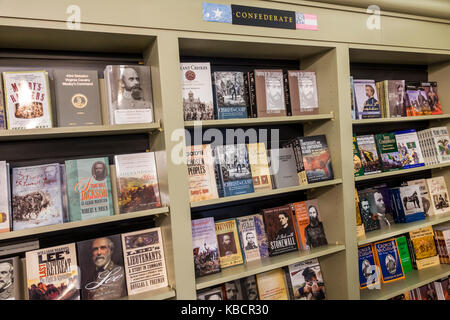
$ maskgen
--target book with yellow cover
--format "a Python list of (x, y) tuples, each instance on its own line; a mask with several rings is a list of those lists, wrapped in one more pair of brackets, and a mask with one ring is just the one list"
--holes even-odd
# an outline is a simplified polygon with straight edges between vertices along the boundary
[(247, 148), (253, 181), (254, 188), (255, 192), (267, 190), (271, 190), (272, 188), (271, 176), (269, 168), (266, 149), (265, 144), (261, 142), (262, 143), (253, 143), (247, 144)]
[(223, 268), (232, 266), (244, 263), (244, 261), (241, 249), (238, 230), (237, 226), (236, 219), (228, 219), (215, 222), (215, 227), (219, 250), (219, 255), (220, 267)]
[(432, 226), (427, 226), (429, 227), (420, 228), (416, 230), (409, 232), (409, 236), (408, 239), (410, 248), (413, 258), (414, 267), (419, 270), (440, 264), (439, 257), (436, 248), (434, 239), (434, 235)]
[(262, 273), (256, 275), (258, 289), (259, 295), (260, 300), (288, 300), (289, 298), (284, 276), (284, 271), (280, 268)]
[(216, 199), (218, 198), (216, 179), (214, 169), (214, 165), (211, 146), (208, 143), (203, 145), (194, 145), (186, 147), (186, 155), (188, 171), (190, 200), (192, 202)]

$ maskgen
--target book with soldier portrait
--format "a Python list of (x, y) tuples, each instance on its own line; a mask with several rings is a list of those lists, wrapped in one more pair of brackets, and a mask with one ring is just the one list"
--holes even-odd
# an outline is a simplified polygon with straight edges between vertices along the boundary
[(292, 116), (312, 114), (319, 114), (319, 108), (317, 90), (316, 77), (316, 73), (312, 71), (288, 70), (289, 88), (289, 92)]
[(364, 172), (364, 175), (379, 173), (381, 172), (381, 165), (376, 146), (375, 136), (371, 134), (367, 135), (362, 135), (356, 136), (357, 143)]
[(217, 71), (212, 74), (214, 101), (215, 119), (222, 119), (247, 118), (248, 100), (248, 86), (244, 78), (244, 73), (236, 71)]
[(287, 266), (286, 278), (291, 300), (322, 300), (326, 299), (325, 287), (319, 262), (317, 258), (316, 258), (296, 263)]
[(209, 218), (196, 219), (192, 220), (192, 230), (193, 252), (194, 258), (195, 276), (198, 277), (220, 272), (219, 252), (214, 222), (214, 218), (208, 217)]
[(430, 214), (438, 214), (445, 213), (450, 211), (449, 198), (448, 191), (446, 186), (445, 179), (442, 175), (438, 177), (435, 177), (427, 179), (426, 180), (429, 192), (429, 196), (431, 201)]
[(210, 62), (194, 63), (180, 63), (180, 69), (184, 115), (184, 121), (207, 120), (214, 120), (214, 107), (212, 89), (211, 71)]
[(127, 290), (126, 279), (123, 261), (123, 253), (120, 233), (115, 235), (108, 236), (77, 242), (77, 250), (81, 279), (80, 283), (82, 300), (109, 300), (121, 298), (127, 295)]
[(117, 155), (114, 157), (117, 179), (117, 183), (119, 202), (119, 210), (121, 214), (126, 213), (147, 210), (161, 207), (158, 179), (154, 152), (144, 152), (131, 154)]
[(154, 121), (153, 110), (153, 98), (150, 66), (140, 65), (107, 65), (104, 71), (104, 75), (107, 94), (107, 101), (110, 124), (150, 123)]
[(201, 145), (192, 145), (186, 147), (186, 156), (188, 173), (190, 202), (194, 202), (214, 199), (218, 199), (218, 195), (213, 156), (212, 155), (212, 149), (210, 144), (205, 144)]
[(375, 189), (367, 189), (358, 191), (359, 204), (360, 208), (360, 214), (362, 222), (363, 223), (365, 232), (367, 232), (380, 229), (381, 228), (379, 219), (378, 210), (374, 194), (375, 194)]
[(246, 262), (262, 259), (261, 258), (259, 246), (258, 239), (258, 233), (256, 228), (255, 215), (250, 215), (236, 218), (237, 223), (244, 257)]
[(240, 280), (233, 280), (235, 281), (230, 281), (222, 284), (222, 295), (224, 299), (222, 300), (243, 300), (242, 287)]
[(272, 184), (268, 161), (266, 148), (264, 142), (258, 143), (250, 143), (246, 145), (247, 147), (250, 166), (253, 180), (254, 192), (272, 190)]
[(375, 254), (373, 244), (365, 244), (367, 245), (358, 246), (358, 265), (359, 275), (360, 289), (377, 287), (380, 283), (380, 279), (379, 270), (375, 260)]
[(111, 189), (109, 161), (107, 157), (94, 158), (71, 160), (65, 160), (67, 181), (67, 188), (69, 204), (70, 221), (84, 220), (94, 218), (109, 216), (114, 214), (114, 208), (112, 202), (112, 193)]
[(287, 289), (284, 273), (282, 268), (278, 268), (276, 269), (257, 274), (256, 277), (259, 296), (259, 300), (289, 300), (289, 295)]
[(381, 270), (381, 279), (382, 283), (387, 283), (406, 278), (405, 277), (400, 256), (395, 239), (393, 238), (374, 243), (374, 248), (376, 261)]
[(57, 163), (43, 165), (14, 168), (12, 170), (12, 220), (13, 230), (21, 230), (36, 227), (63, 223), (63, 210), (61, 184), (61, 175), (59, 163)]
[(78, 268), (75, 243), (68, 244), (25, 252), (26, 262), (26, 283), (28, 291), (28, 296), (29, 300), (80, 300), (79, 282), (80, 278), (80, 273)]
[(257, 283), (255, 275), (251, 275), (240, 279), (240, 280), (242, 291), (243, 300), (259, 300)]
[(14, 257), (0, 259), (0, 300), (20, 300), (21, 298), (22, 289), (20, 281), (20, 273), (21, 271), (19, 267), (20, 264), (18, 255)]
[(254, 69), (256, 105), (256, 117), (263, 117), (286, 116), (287, 114), (285, 96), (283, 71), (278, 69), (271, 70), (267, 69)]
[(385, 97), (387, 97), (386, 102), (386, 110), (387, 116), (392, 118), (397, 117), (402, 117), (406, 116), (405, 101), (405, 80), (384, 80), (383, 83), (385, 91)]
[(423, 82), (419, 85), (424, 89), (428, 104), (431, 110), (431, 114), (435, 115), (436, 114), (441, 114), (443, 113), (441, 105), (439, 99), (437, 87), (437, 82)]
[(6, 113), (8, 129), (17, 129), (52, 128), (52, 115), (51, 100), (49, 90), (48, 72), (44, 71), (17, 71), (15, 72), (3, 72), (4, 89)]
[(356, 119), (381, 118), (382, 114), (378, 96), (377, 94), (375, 80), (357, 79), (353, 79), (353, 83), (355, 95), (357, 112), (356, 113)]
[(303, 158), (303, 162), (306, 173), (308, 184), (321, 181), (332, 180), (334, 177), (331, 158), (330, 152), (328, 147), (327, 140), (325, 135), (319, 135), (315, 136), (299, 137), (301, 150)]
[(317, 199), (310, 200), (293, 203), (292, 207), (295, 213), (295, 225), (298, 231), (298, 247), (303, 250), (308, 250), (328, 244), (323, 224), (321, 220), (318, 201)]
[(228, 219), (215, 222), (215, 229), (217, 238), (217, 242), (219, 250), (219, 255), (220, 267), (224, 268), (244, 263), (244, 260), (241, 247), (237, 225), (236, 219)]
[(5, 161), (0, 161), (0, 190), (2, 190), (0, 193), (0, 233), (5, 232), (9, 232), (11, 229), (11, 216), (10, 203), (11, 197), (10, 190), (10, 183), (9, 164)]
[(355, 177), (364, 175), (364, 170), (361, 159), (361, 155), (359, 150), (357, 141), (356, 136), (357, 135), (353, 134), (353, 159), (354, 171), (354, 175)]
[(411, 82), (406, 82), (405, 107), (407, 116), (413, 116), (430, 115), (432, 114), (430, 105), (428, 104), (428, 100), (426, 96), (425, 89), (419, 85), (421, 83)]

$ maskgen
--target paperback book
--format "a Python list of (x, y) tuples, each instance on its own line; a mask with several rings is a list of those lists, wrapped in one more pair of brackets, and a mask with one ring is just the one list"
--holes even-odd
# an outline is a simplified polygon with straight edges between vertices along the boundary
[(243, 72), (233, 71), (226, 71), (222, 72), (218, 71), (212, 74), (213, 80), (214, 105), (215, 117), (217, 119), (247, 118), (248, 101), (247, 84), (244, 80), (244, 76)]
[(411, 271), (412, 271), (413, 268), (410, 256), (407, 240), (405, 236), (400, 236), (395, 239), (399, 254), (401, 262), (402, 267), (405, 274)]
[(411, 129), (409, 130), (399, 131), (395, 132), (395, 139), (397, 142), (398, 150), (400, 154), (401, 158), (402, 166), (405, 169), (423, 166), (425, 165), (425, 163), (417, 134), (415, 129)]
[(318, 97), (317, 92), (316, 73), (312, 71), (288, 70), (289, 92), (292, 116), (311, 114), (315, 114), (319, 113)]
[(292, 264), (287, 267), (287, 272), (288, 276), (286, 278), (289, 291), (292, 300), (322, 300), (326, 299), (325, 287), (319, 262), (317, 258)]
[(440, 214), (445, 213), (450, 211), (449, 198), (448, 191), (446, 185), (445, 180), (443, 176), (438, 176), (440, 177), (435, 177), (427, 179), (426, 180), (429, 192), (429, 196), (431, 201), (430, 214)]
[(381, 270), (381, 279), (383, 283), (387, 283), (406, 278), (405, 277), (401, 261), (395, 239), (389, 239), (374, 243), (374, 247), (376, 254), (376, 261)]
[(438, 163), (443, 163), (450, 162), (450, 138), (448, 132), (447, 127), (443, 126), (444, 127), (437, 127), (431, 128), (431, 135), (433, 144), (432, 145), (436, 155)]
[(436, 114), (441, 114), (443, 113), (440, 101), (439, 100), (438, 92), (437, 87), (437, 82), (422, 82), (421, 85), (424, 89), (428, 104), (431, 110), (431, 114), (435, 115)]
[(241, 282), (238, 280), (233, 280), (235, 281), (230, 281), (222, 284), (222, 295), (224, 298), (224, 300), (243, 300), (243, 295)]
[(289, 148), (293, 150), (296, 164), (298, 180), (298, 184), (300, 185), (304, 185), (308, 184), (308, 182), (304, 164), (303, 159), (302, 151), (300, 143), (300, 137), (295, 137), (297, 138), (292, 139), (286, 143), (282, 144), (283, 149), (284, 148)]
[(255, 275), (251, 275), (240, 279), (242, 290), (243, 301), (244, 300), (259, 300), (257, 282), (256, 277)]
[(11, 218), (10, 203), (11, 197), (10, 190), (10, 182), (9, 165), (4, 161), (0, 161), (0, 190), (2, 190), (0, 193), (0, 233), (5, 232), (9, 232), (11, 229)]
[(321, 181), (332, 180), (334, 177), (330, 152), (328, 148), (327, 140), (325, 135), (320, 135), (316, 136), (301, 137), (299, 138), (303, 159), (303, 163), (305, 168), (308, 184)]
[(377, 206), (374, 194), (375, 190), (371, 189), (367, 189), (358, 192), (359, 203), (360, 207), (360, 212), (362, 223), (363, 223), (365, 232), (381, 229), (380, 223)]
[(207, 144), (202, 145), (192, 145), (186, 147), (186, 155), (188, 172), (190, 201), (192, 202), (216, 199), (218, 198), (216, 179), (214, 167), (214, 158), (213, 160), (211, 145)]
[(429, 192), (429, 188), (427, 185), (427, 179), (418, 179), (416, 180), (411, 180), (406, 183), (409, 185), (418, 185), (419, 187), (422, 202), (425, 214), (425, 216), (429, 216), (430, 215), (434, 213), (431, 209), (432, 202), (431, 201), (431, 196)]
[(287, 116), (286, 105), (284, 90), (284, 84), (283, 71), (279, 69), (258, 69), (254, 70), (256, 103), (256, 116), (259, 117)]
[(361, 155), (358, 146), (358, 145), (355, 133), (353, 136), (353, 157), (354, 173), (354, 177), (363, 176), (364, 174), (364, 168), (362, 164)]
[(441, 264), (440, 263), (439, 256), (436, 249), (434, 235), (432, 226), (428, 226), (409, 232), (408, 238), (410, 249), (411, 254), (413, 255), (413, 259), (412, 259), (414, 267), (419, 270)]
[(421, 198), (420, 187), (417, 185), (413, 185), (409, 186), (405, 186), (391, 189), (391, 193), (393, 198), (393, 202), (395, 203), (396, 213), (399, 221), (407, 223), (419, 220), (425, 219), (425, 213)]
[(192, 220), (192, 234), (195, 276), (198, 277), (220, 272), (219, 253), (217, 240), (214, 221), (214, 217), (205, 218)]
[(239, 232), (240, 240), (242, 247), (243, 254), (246, 262), (257, 260), (261, 260), (260, 250), (258, 244), (258, 238), (257, 231), (255, 223), (255, 216), (251, 215), (249, 216), (245, 216), (236, 218), (237, 223)]
[(4, 100), (3, 83), (2, 79), (2, 75), (0, 72), (0, 130), (8, 129), (7, 128), (6, 117)]
[(257, 274), (256, 276), (259, 295), (259, 300), (288, 300), (289, 298), (287, 289), (283, 270), (280, 268), (278, 268), (273, 270)]
[(364, 175), (379, 173), (381, 172), (381, 165), (376, 146), (376, 143), (374, 135), (361, 135), (356, 137), (361, 159), (364, 172)]
[(374, 80), (353, 79), (357, 110), (357, 119), (381, 118), (381, 108), (378, 99), (375, 82)]
[(406, 117), (406, 112), (404, 103), (405, 99), (405, 80), (385, 80), (384, 83), (385, 90), (387, 90), (385, 97), (387, 94), (387, 100), (386, 98), (387, 105), (386, 105), (388, 113), (388, 117), (392, 118), (397, 117)]
[(21, 271), (19, 267), (19, 258), (17, 255), (16, 257), (12, 257), (0, 259), (0, 300), (20, 300), (21, 296), (22, 288), (20, 284), (20, 275), (19, 277)]
[(293, 203), (292, 205), (295, 215), (295, 220), (298, 231), (298, 245), (300, 249), (307, 250), (328, 244), (320, 214), (319, 207), (317, 198), (315, 199)]
[(366, 244), (368, 245), (358, 246), (358, 263), (359, 275), (360, 289), (379, 287), (380, 282), (379, 268), (375, 261), (375, 254), (374, 249), (372, 244)]
[(215, 229), (217, 237), (217, 240), (219, 251), (220, 268), (224, 268), (244, 263), (244, 259), (242, 253), (236, 219), (228, 219), (215, 222)]
[(262, 143), (251, 143), (247, 144), (248, 156), (253, 180), (254, 192), (272, 190), (272, 184), (267, 155), (265, 144), (261, 142)]
[(270, 165), (269, 167), (271, 175), (273, 187), (276, 189), (285, 188), (299, 185), (299, 181), (297, 173), (297, 168), (296, 161), (294, 153), (293, 148), (282, 148), (278, 149), (272, 149), (268, 150), (270, 155), (269, 160)]
[(396, 139), (396, 135), (393, 133), (386, 133), (382, 134), (376, 134), (375, 137), (377, 148), (378, 153), (381, 161), (381, 167), (382, 171), (393, 171), (402, 169), (404, 157), (400, 154), (397, 146)]
[(214, 286), (216, 287), (206, 288), (198, 291), (197, 294), (197, 300), (225, 300), (223, 295), (222, 288), (221, 286)]

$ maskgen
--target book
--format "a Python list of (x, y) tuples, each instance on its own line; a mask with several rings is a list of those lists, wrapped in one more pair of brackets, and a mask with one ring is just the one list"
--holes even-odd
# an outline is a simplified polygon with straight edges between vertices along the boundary
[(381, 118), (381, 108), (379, 103), (376, 89), (376, 85), (374, 80), (359, 79), (353, 79), (353, 83), (355, 94), (357, 113), (357, 119)]
[(356, 225), (357, 237), (359, 238), (364, 236), (365, 234), (364, 226), (361, 218), (360, 207), (360, 205), (358, 193), (356, 188), (354, 188), (355, 194), (355, 200), (356, 220)]
[(433, 229), (434, 234), (436, 243), (437, 251), (438, 249), (439, 259), (441, 264), (450, 264), (450, 229), (449, 227), (444, 225), (445, 226), (435, 226)]
[(283, 143), (282, 146), (284, 148), (289, 148), (293, 150), (296, 164), (298, 180), (298, 184), (300, 185), (304, 185), (308, 184), (305, 168), (303, 161), (303, 157), (301, 148), (300, 143), (300, 137), (295, 137), (297, 138), (292, 139), (287, 142)]
[(364, 175), (379, 173), (381, 172), (381, 163), (378, 154), (376, 145), (375, 136), (370, 134), (368, 135), (360, 135), (356, 137), (357, 143), (359, 150), (363, 168), (364, 172)]
[(297, 250), (298, 248), (298, 238), (294, 224), (294, 218), (290, 204), (285, 206), (263, 209), (262, 212), (264, 218), (265, 228), (267, 235), (269, 250), (269, 256), (273, 256)]
[(425, 89), (421, 87), (419, 83), (412, 82), (406, 82), (405, 108), (406, 110), (407, 116), (412, 116), (431, 115), (431, 109), (426, 98)]
[(213, 287), (207, 288), (197, 291), (197, 300), (224, 300), (223, 294), (221, 286), (217, 286)]
[(245, 144), (238, 144), (236, 145), (220, 145), (215, 147), (214, 152), (215, 161), (217, 168), (216, 173), (218, 174), (219, 184), (224, 197), (255, 192), (254, 191), (253, 181), (247, 149)]
[(132, 154), (116, 155), (114, 158), (117, 180), (117, 184), (119, 199), (119, 213), (125, 213), (142, 211), (161, 207), (160, 193), (159, 192), (158, 178), (154, 152), (145, 152)]
[(254, 69), (256, 105), (256, 116), (259, 117), (287, 116), (286, 105), (284, 90), (284, 86), (283, 71), (280, 69)]
[(361, 194), (369, 195), (369, 197), (373, 197), (373, 201), (375, 202), (376, 212), (376, 217), (380, 226), (380, 229), (389, 228), (394, 224), (394, 209), (391, 200), (390, 189), (385, 186), (387, 185), (383, 184), (381, 185), (375, 186), (371, 188), (360, 190)]
[(214, 221), (214, 217), (205, 218), (192, 220), (192, 232), (195, 276), (198, 277), (220, 272), (219, 253)]
[(70, 217), (70, 221), (84, 220), (114, 215), (114, 208), (112, 202), (112, 197), (109, 166), (109, 161), (106, 156), (101, 158), (93, 158), (73, 160), (65, 160), (68, 191)]
[(239, 280), (233, 280), (235, 281), (230, 281), (222, 284), (222, 295), (224, 298), (224, 300), (243, 300), (242, 288), (241, 283)]
[(295, 300), (322, 300), (326, 299), (325, 285), (323, 280), (322, 273), (318, 259), (314, 258), (309, 260), (292, 264), (287, 267), (288, 274), (287, 281), (291, 296)]
[(405, 80), (384, 80), (384, 86), (386, 91), (385, 97), (387, 94), (386, 104), (387, 102), (386, 108), (387, 106), (388, 117), (392, 118), (397, 117), (402, 117), (406, 116), (406, 112), (404, 104), (405, 100)]
[(215, 222), (215, 229), (217, 237), (217, 241), (219, 250), (219, 255), (220, 267), (224, 268), (244, 263), (244, 259), (242, 253), (236, 219), (228, 219)]
[(80, 300), (80, 294), (79, 288), (80, 272), (78, 268), (75, 243), (71, 243), (63, 245), (25, 252), (26, 262), (26, 269), (27, 285), (29, 300)]
[(127, 288), (128, 295), (132, 295), (168, 286), (168, 281), (166, 268), (164, 247), (161, 229), (162, 228), (158, 227), (149, 229), (126, 233), (121, 235), (124, 258), (124, 265)]
[(443, 126), (444, 127), (437, 127), (431, 128), (431, 135), (432, 147), (437, 158), (437, 163), (443, 163), (450, 162), (450, 138), (448, 132), (447, 127)]
[(0, 72), (0, 130), (8, 129), (7, 128), (6, 117), (4, 100), (3, 83), (2, 79), (2, 75)]
[(412, 261), (415, 269), (421, 270), (425, 268), (434, 266), (440, 264), (439, 257), (436, 249), (434, 235), (432, 226), (428, 226), (411, 231), (408, 234), (408, 239), (410, 248), (410, 252), (413, 257)]
[(421, 194), (419, 185), (410, 185), (391, 189), (391, 193), (393, 197), (393, 202), (395, 203), (396, 213), (400, 222), (404, 222), (407, 223), (411, 222), (425, 219), (425, 213), (424, 208), (422, 202)]
[(439, 214), (445, 213), (450, 211), (449, 198), (448, 191), (446, 185), (445, 178), (442, 176), (435, 177), (426, 179), (427, 187), (428, 187), (429, 195), (431, 202), (430, 211), (430, 215)]
[(377, 263), (381, 270), (381, 277), (382, 283), (387, 283), (406, 278), (405, 277), (401, 261), (395, 239), (386, 239), (388, 240), (379, 241), (374, 243), (374, 249), (376, 254), (375, 258)]
[(237, 71), (217, 71), (212, 73), (214, 105), (215, 119), (222, 119), (247, 118), (248, 100), (248, 89), (246, 81), (244, 79), (244, 73)]
[(403, 157), (400, 155), (399, 150), (397, 146), (396, 139), (396, 135), (393, 133), (385, 133), (381, 134), (376, 134), (375, 137), (377, 148), (378, 154), (380, 158), (381, 162), (381, 167), (382, 171), (393, 171), (402, 169), (403, 162), (402, 161)]
[(316, 77), (316, 73), (312, 71), (288, 70), (289, 89), (289, 93), (292, 113), (292, 116), (311, 114), (318, 114), (319, 112), (318, 96), (317, 91)]
[(441, 105), (439, 99), (437, 87), (437, 82), (422, 82), (420, 86), (424, 88), (425, 96), (427, 97), (427, 101), (429, 106), (431, 110), (431, 114), (435, 115), (436, 114), (441, 114), (443, 113)]
[(250, 164), (251, 172), (253, 180), (254, 191), (257, 192), (261, 191), (272, 190), (272, 184), (268, 161), (266, 148), (264, 142), (258, 143), (250, 143), (246, 145), (248, 152), (248, 157)]
[(277, 268), (270, 271), (263, 272), (256, 275), (259, 296), (259, 300), (289, 300), (289, 296), (288, 294), (283, 271), (281, 268)]
[(13, 230), (21, 230), (29, 228), (57, 224), (63, 223), (63, 211), (61, 185), (60, 165), (57, 163), (43, 165), (15, 168), (12, 169), (12, 222)]
[(143, 65), (107, 65), (104, 71), (104, 77), (106, 86), (108, 111), (110, 124), (122, 124), (145, 123), (150, 123), (154, 121), (153, 110), (153, 100), (151, 74), (150, 67)]
[(260, 257), (263, 258), (269, 257), (269, 253), (268, 244), (267, 234), (265, 230), (264, 220), (262, 214), (256, 214), (252, 215), (254, 217), (257, 239), (260, 253)]
[(332, 180), (334, 177), (330, 152), (325, 135), (319, 135), (315, 136), (301, 137), (299, 139), (303, 159), (303, 163), (305, 168), (308, 184), (321, 181)]
[(375, 81), (376, 90), (378, 97), (381, 113), (381, 118), (386, 117), (386, 103), (384, 94), (384, 83), (381, 81), (377, 81), (376, 83)]
[(363, 176), (364, 174), (364, 170), (361, 159), (361, 155), (359, 150), (357, 141), (356, 136), (357, 135), (353, 134), (353, 159), (354, 173), (354, 177)]
[(21, 293), (22, 289), (20, 285), (20, 276), (21, 271), (19, 268), (19, 258), (18, 256), (12, 257), (0, 259), (0, 300), (21, 300)]
[(57, 122), (59, 127), (98, 125), (102, 125), (102, 120), (100, 100), (99, 89), (98, 75), (96, 70), (57, 69), (53, 71), (54, 84), (55, 88)]
[(427, 179), (418, 179), (416, 180), (411, 180), (407, 181), (408, 186), (409, 185), (418, 185), (419, 187), (422, 202), (424, 210), (425, 216), (428, 216), (434, 213), (430, 210), (431, 208), (431, 200), (428, 186), (427, 185)]
[(258, 244), (258, 238), (255, 220), (255, 216), (251, 215), (236, 218), (237, 223), (239, 232), (240, 240), (242, 247), (243, 254), (246, 262), (256, 260), (260, 260), (261, 258), (260, 250)]
[(362, 223), (363, 223), (365, 232), (368, 232), (380, 229), (381, 228), (380, 223), (377, 206), (375, 199), (375, 190), (371, 189), (365, 189), (367, 190), (358, 191), (358, 195), (360, 208), (360, 212)]
[(358, 265), (359, 275), (360, 289), (371, 288), (375, 288), (379, 286), (380, 282), (379, 268), (375, 261), (375, 254), (374, 249), (372, 244), (365, 244), (367, 245), (358, 246)]
[(0, 221), (0, 233), (5, 232), (9, 232), (11, 229), (11, 218), (10, 203), (11, 197), (10, 190), (10, 180), (9, 165), (4, 161), (0, 161)]
[(356, 103), (356, 99), (354, 87), (354, 81), (353, 76), (350, 76), (350, 88), (351, 104), (352, 120), (354, 120), (358, 119), (357, 108)]
[(279, 149), (272, 149), (268, 150), (269, 157), (268, 157), (270, 165), (269, 166), (273, 188), (276, 189), (285, 188), (299, 185), (299, 178), (298, 180), (296, 161), (293, 149), (291, 148), (281, 148)]
[(434, 285), (436, 289), (437, 297), (438, 295), (438, 300), (450, 300), (450, 286), (449, 277), (447, 277), (438, 280), (434, 282)]
[(435, 282), (431, 282), (416, 289), (420, 293), (420, 297), (419, 300), (428, 300), (426, 301), (433, 300), (438, 300), (438, 297), (434, 283)]
[(205, 144), (203, 145), (195, 145), (187, 146), (186, 149), (187, 166), (188, 170), (189, 186), (190, 201), (193, 202), (214, 199), (218, 198), (216, 179), (214, 167), (214, 161), (210, 144)]
[(293, 203), (292, 205), (295, 216), (296, 227), (298, 228), (298, 245), (300, 249), (307, 250), (328, 244), (323, 224), (321, 220), (318, 201), (317, 199), (310, 200)]
[(121, 298), (127, 295), (127, 289), (125, 275), (125, 271), (123, 265), (123, 253), (120, 234), (102, 237), (94, 239), (77, 242), (77, 247), (78, 259), (81, 277), (81, 298), (84, 300), (108, 300)]
[(259, 300), (257, 283), (255, 275), (251, 275), (240, 279), (242, 291), (242, 294), (243, 300)]
[(412, 271), (413, 267), (412, 264), (408, 247), (407, 240), (405, 236), (400, 236), (395, 239), (399, 254), (403, 271), (405, 274), (411, 271)]
[(16, 130), (39, 128), (52, 128), (52, 111), (49, 87), (48, 73), (45, 71), (17, 71), (15, 72), (3, 72), (4, 89), (6, 113), (8, 129), (18, 129)]
[(423, 156), (418, 137), (415, 129), (408, 130), (400, 131), (395, 132), (395, 139), (397, 143), (398, 150), (401, 157), (402, 167), (405, 169), (423, 166), (425, 165)]
[(195, 63), (185, 62), (187, 63), (180, 63), (182, 94), (184, 114), (184, 121), (205, 120), (210, 120), (214, 119), (214, 110), (211, 75), (211, 68), (209, 62)]

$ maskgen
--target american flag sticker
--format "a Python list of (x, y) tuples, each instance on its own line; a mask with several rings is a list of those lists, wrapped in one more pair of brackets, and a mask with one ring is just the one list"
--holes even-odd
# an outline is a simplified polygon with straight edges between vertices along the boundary
[(307, 14), (296, 12), (296, 29), (313, 30), (318, 30), (318, 24), (317, 15)]

